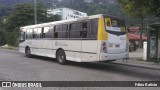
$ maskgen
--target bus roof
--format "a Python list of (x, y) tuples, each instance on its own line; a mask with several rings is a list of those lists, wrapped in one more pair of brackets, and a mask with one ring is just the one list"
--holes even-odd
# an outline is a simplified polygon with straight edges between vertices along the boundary
[(45, 23), (33, 25), (24, 26), (19, 29), (22, 29), (35, 28), (35, 27), (38, 28), (44, 27), (47, 26), (45, 27), (49, 26), (63, 23), (67, 23), (77, 21), (91, 19), (98, 18), (103, 16), (116, 19), (121, 20), (115, 17), (103, 14), (98, 14), (96, 15), (95, 15), (84, 17), (72, 19), (66, 20), (57, 21)]

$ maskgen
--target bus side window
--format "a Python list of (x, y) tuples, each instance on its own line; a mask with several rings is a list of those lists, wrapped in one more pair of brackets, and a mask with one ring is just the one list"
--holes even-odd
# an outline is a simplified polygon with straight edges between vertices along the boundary
[(42, 31), (41, 37), (44, 38), (45, 38), (44, 28), (43, 26)]
[(66, 24), (64, 25), (63, 26), (63, 34), (64, 38), (68, 38), (68, 25)]
[(54, 38), (58, 38), (58, 32), (56, 32), (56, 26), (54, 26)]
[(29, 29), (29, 39), (32, 39), (33, 35), (32, 29)]
[(26, 30), (26, 39), (28, 39), (28, 30)]
[(81, 38), (80, 31), (81, 33), (81, 23), (73, 23), (71, 24), (70, 25), (70, 38)]
[(56, 32), (55, 33), (57, 38), (67, 38), (67, 33), (68, 25), (67, 25), (63, 24), (65, 25), (60, 25), (56, 26)]
[(33, 32), (33, 39), (36, 38), (37, 30), (37, 28), (35, 28)]
[(87, 37), (87, 38), (94, 39), (98, 38), (97, 37), (98, 25), (98, 19), (91, 19), (88, 23), (88, 29), (87, 34), (88, 32)]
[(43, 38), (52, 38), (52, 30), (51, 32), (50, 27), (44, 27), (43, 34)]
[(25, 40), (25, 32), (21, 32), (20, 35), (20, 40)]
[(87, 22), (82, 22), (82, 29), (81, 34), (81, 38), (86, 38), (87, 36), (87, 28), (88, 30), (87, 26)]
[(50, 28), (51, 38), (54, 38), (54, 26), (51, 26)]
[(22, 39), (25, 40), (25, 32), (23, 32)]
[(55, 27), (55, 38), (62, 38), (64, 36), (60, 34), (62, 33), (60, 32), (64, 31), (62, 29), (62, 25), (58, 25), (56, 26)]
[(28, 29), (27, 31), (26, 38), (28, 39), (32, 39), (33, 35), (32, 29)]
[(42, 29), (42, 28), (38, 28), (36, 35), (36, 38), (43, 38), (41, 37)]

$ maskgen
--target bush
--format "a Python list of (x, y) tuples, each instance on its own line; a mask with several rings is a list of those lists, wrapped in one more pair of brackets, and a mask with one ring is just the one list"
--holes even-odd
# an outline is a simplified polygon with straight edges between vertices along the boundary
[(6, 44), (8, 44), (14, 46), (18, 46), (18, 32), (7, 32), (6, 35)]

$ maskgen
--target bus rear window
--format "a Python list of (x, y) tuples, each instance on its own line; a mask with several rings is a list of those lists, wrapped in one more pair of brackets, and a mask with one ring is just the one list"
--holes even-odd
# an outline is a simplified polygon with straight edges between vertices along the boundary
[(125, 27), (125, 22), (122, 20), (113, 19), (109, 18), (105, 18), (105, 25), (109, 27)]
[(105, 23), (106, 31), (111, 34), (117, 35), (120, 36), (118, 35), (122, 35), (126, 34), (125, 25), (124, 21), (122, 20), (115, 19), (109, 18), (105, 18)]

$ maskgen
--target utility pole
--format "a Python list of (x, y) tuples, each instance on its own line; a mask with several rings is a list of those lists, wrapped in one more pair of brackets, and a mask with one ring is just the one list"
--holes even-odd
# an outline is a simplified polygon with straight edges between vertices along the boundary
[(38, 1), (34, 0), (34, 21), (36, 25), (37, 23), (37, 2)]

